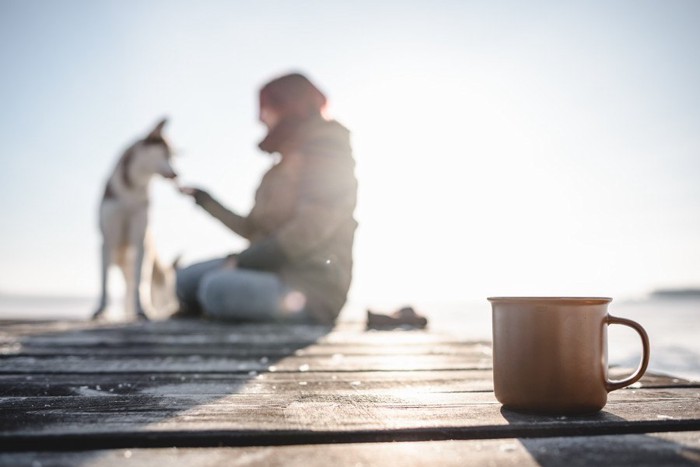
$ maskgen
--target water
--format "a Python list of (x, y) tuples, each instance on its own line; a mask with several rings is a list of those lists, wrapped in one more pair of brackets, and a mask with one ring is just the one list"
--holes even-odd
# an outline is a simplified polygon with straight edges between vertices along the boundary
[[(671, 375), (700, 381), (700, 298), (628, 300), (614, 300), (609, 306), (609, 313), (615, 316), (627, 318), (637, 321), (645, 328), (649, 336), (651, 347), (649, 371)], [(429, 325), (431, 329), (442, 332), (450, 333), (469, 340), (491, 340), (491, 306), (484, 298), (483, 302), (461, 303), (434, 303), (414, 304), (414, 308), (426, 315), (430, 321)], [(609, 360), (610, 365), (636, 369), (641, 357), (641, 342), (637, 333), (629, 327), (613, 325), (608, 328)], [(345, 318), (363, 319), (359, 307), (351, 305)]]
[(80, 320), (89, 318), (92, 310), (97, 304), (97, 298), (40, 296), (6, 295), (0, 295), (0, 320), (6, 319), (37, 320)]
[[(700, 381), (700, 299), (689, 299), (662, 299), (613, 303), (610, 307), (611, 314), (632, 319), (643, 325), (649, 335), (651, 347), (650, 370)], [(641, 345), (635, 331), (623, 326), (609, 326), (609, 341), (611, 362), (628, 367), (636, 366), (639, 359)]]
[[(700, 381), (700, 298), (679, 299), (653, 299), (633, 301), (613, 301), (609, 308), (610, 314), (635, 320), (647, 330), (651, 344), (651, 356), (649, 370)], [(491, 313), (490, 305), (484, 298), (483, 302), (447, 303), (419, 303), (413, 304), (416, 309), (427, 316), (432, 330), (449, 333), (468, 340), (491, 340)], [(0, 319), (88, 319), (96, 302), (95, 298), (40, 297), (34, 296), (11, 296), (1, 295), (0, 300)], [(623, 326), (609, 326), (609, 361), (611, 365), (633, 368), (637, 366), (641, 352), (641, 343), (635, 331)], [(366, 304), (351, 303), (341, 316), (342, 321), (364, 321)], [(377, 311), (390, 311), (398, 306), (375, 307)], [(114, 304), (112, 312), (118, 318), (119, 304)]]

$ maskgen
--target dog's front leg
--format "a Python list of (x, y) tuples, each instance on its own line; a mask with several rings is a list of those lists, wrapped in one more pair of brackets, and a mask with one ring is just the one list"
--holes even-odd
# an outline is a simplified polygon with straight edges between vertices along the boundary
[(111, 258), (111, 253), (110, 248), (107, 244), (107, 242), (103, 242), (101, 256), (101, 297), (97, 308), (92, 317), (93, 320), (99, 319), (102, 316), (106, 309), (108, 304), (108, 273), (110, 268)]
[(133, 298), (135, 307), (136, 317), (142, 320), (148, 320), (147, 308), (151, 308), (146, 305), (142, 283), (144, 278), (143, 276), (144, 262), (146, 256), (145, 245), (148, 216), (145, 210), (139, 216), (134, 216), (132, 227), (132, 238), (135, 249), (135, 259), (132, 270), (134, 291)]
[(136, 317), (141, 320), (148, 320), (148, 316), (146, 313), (143, 303), (141, 285), (142, 281), (144, 257), (145, 250), (142, 242), (136, 249), (136, 257), (134, 273), (135, 303)]

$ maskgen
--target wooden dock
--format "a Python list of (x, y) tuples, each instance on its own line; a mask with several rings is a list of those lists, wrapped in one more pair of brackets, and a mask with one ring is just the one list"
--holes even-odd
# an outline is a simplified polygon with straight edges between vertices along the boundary
[(365, 331), (360, 324), (343, 324), (333, 329), (309, 326), (238, 325), (188, 320), (145, 323), (99, 324), (80, 322), (0, 322), (0, 465), (46, 466), (51, 465), (298, 465), (302, 466), (389, 465), (700, 465), (700, 383), (658, 375), (648, 375), (631, 388), (613, 392), (603, 413), (582, 417), (551, 417), (524, 415), (504, 410), (494, 398), (491, 375), (491, 350), (489, 342), (466, 342), (452, 336), (420, 331)]

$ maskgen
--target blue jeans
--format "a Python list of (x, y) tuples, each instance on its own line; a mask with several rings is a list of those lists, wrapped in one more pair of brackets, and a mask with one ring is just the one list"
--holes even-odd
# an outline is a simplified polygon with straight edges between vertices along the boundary
[(225, 267), (226, 259), (222, 258), (197, 263), (177, 271), (177, 295), (182, 305), (187, 309), (201, 309), (206, 316), (216, 319), (238, 321), (301, 323), (312, 323), (313, 319), (304, 308), (305, 300), (302, 293), (294, 290), (284, 283), (279, 276), (273, 273), (253, 270)]

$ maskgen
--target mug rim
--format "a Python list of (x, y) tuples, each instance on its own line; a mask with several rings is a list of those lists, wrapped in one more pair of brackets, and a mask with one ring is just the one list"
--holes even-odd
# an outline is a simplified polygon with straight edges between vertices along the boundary
[(613, 299), (609, 297), (564, 297), (542, 296), (501, 296), (497, 297), (488, 297), (487, 300), (492, 303), (534, 303), (538, 302), (543, 303), (580, 304), (605, 304), (610, 303)]

